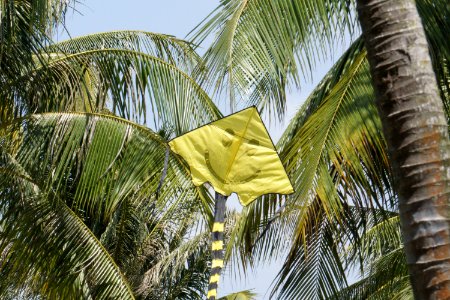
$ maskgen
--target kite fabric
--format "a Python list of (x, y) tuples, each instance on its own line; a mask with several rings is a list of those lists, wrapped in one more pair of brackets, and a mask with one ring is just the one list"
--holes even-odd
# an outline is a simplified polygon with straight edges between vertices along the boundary
[(172, 140), (168, 143), (172, 151), (183, 157), (190, 167), (191, 174), (194, 185), (199, 186), (207, 182), (211, 184), (217, 193), (228, 196), (233, 192), (237, 194), (242, 205), (246, 206), (259, 196), (270, 193), (285, 194), (293, 193), (293, 188), (264, 125), (255, 107), (251, 107), (196, 129)]

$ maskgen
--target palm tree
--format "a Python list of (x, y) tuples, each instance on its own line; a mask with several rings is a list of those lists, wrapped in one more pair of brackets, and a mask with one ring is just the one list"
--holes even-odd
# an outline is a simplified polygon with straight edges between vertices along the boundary
[(376, 96), (376, 101), (390, 153), (394, 174), (395, 188), (399, 196), (399, 210), (406, 256), (416, 299), (442, 299), (450, 297), (450, 260), (449, 187), (450, 178), (448, 173), (450, 148), (447, 122), (430, 58), (425, 34), (414, 1), (386, 1), (381, 4), (374, 1), (358, 1), (358, 10), (371, 68), (372, 79)]
[[(0, 59), (1, 64), (0, 81), (1, 116), (0, 121), (0, 172), (4, 175), (0, 179), (0, 294), (3, 299), (39, 299), (43, 298), (86, 299), (96, 298), (145, 299), (200, 299), (205, 295), (208, 283), (210, 258), (209, 243), (213, 201), (207, 189), (192, 186), (187, 165), (168, 151), (167, 139), (220, 117), (221, 113), (189, 74), (200, 59), (189, 43), (167, 35), (138, 31), (120, 31), (89, 35), (54, 44), (49, 35), (63, 20), (67, 9), (73, 2), (56, 1), (2, 1)], [(254, 299), (254, 294), (248, 290), (229, 295), (225, 299)], [(150, 124), (153, 130), (141, 125)]]
[[(0, 180), (0, 294), (2, 298), (12, 297), (77, 299), (82, 298), (159, 299), (163, 296), (169, 299), (199, 299), (206, 292), (209, 259), (208, 238), (212, 201), (207, 189), (195, 187), (191, 184), (187, 166), (169, 153), (166, 180), (161, 187), (160, 180), (165, 161), (166, 141), (171, 136), (182, 133), (221, 116), (215, 105), (189, 74), (199, 59), (189, 43), (170, 36), (146, 32), (124, 31), (90, 35), (55, 44), (49, 37), (50, 32), (63, 21), (66, 9), (72, 2), (56, 1), (1, 1), (0, 86), (1, 111), (0, 126), (0, 170), (3, 175)], [(151, 119), (154, 131), (135, 122), (146, 123)]]
[[(361, 215), (364, 207), (384, 211), (398, 209), (397, 194), (393, 192), (393, 179), (389, 155), (377, 115), (369, 65), (364, 45), (365, 41), (363, 36), (354, 42), (315, 90), (292, 121), (279, 143), (282, 159), (296, 186), (296, 194), (282, 205), (267, 196), (244, 212), (253, 222), (247, 220), (240, 225), (248, 229), (236, 240), (243, 252), (254, 250), (250, 259), (278, 255), (289, 248), (289, 253), (278, 286), (285, 282), (283, 288), (284, 296), (292, 298), (319, 298), (333, 295), (347, 284), (338, 249), (350, 240), (359, 241), (361, 231), (367, 226), (365, 218), (351, 218), (353, 207)], [(348, 33), (356, 34), (356, 1), (271, 1), (259, 0), (237, 1), (222, 1), (220, 7), (203, 22), (192, 35), (195, 42), (199, 42), (213, 32), (217, 37), (204, 56), (208, 72), (199, 75), (205, 86), (218, 93), (225, 92), (233, 101), (255, 104), (273, 114), (281, 116), (285, 109), (285, 88), (299, 83), (301, 76), (308, 76), (317, 59), (329, 55), (331, 47)], [(450, 45), (445, 33), (450, 27), (449, 8), (446, 1), (416, 1), (419, 12), (423, 19), (435, 73), (438, 79), (440, 96), (444, 106), (448, 108), (448, 101)], [(345, 240), (336, 239), (341, 231), (348, 233)], [(283, 209), (280, 219), (272, 219), (279, 214), (278, 207)], [(258, 239), (261, 232), (265, 232), (265, 237)]]

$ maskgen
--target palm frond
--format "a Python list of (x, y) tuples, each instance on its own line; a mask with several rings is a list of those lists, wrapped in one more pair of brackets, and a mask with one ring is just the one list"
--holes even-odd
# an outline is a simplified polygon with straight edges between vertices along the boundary
[[(286, 109), (285, 89), (293, 85), (299, 87), (302, 76), (307, 78), (311, 70), (324, 58), (331, 56), (337, 45), (345, 38), (358, 31), (354, 0), (336, 0), (306, 1), (286, 0), (273, 2), (268, 0), (223, 0), (218, 7), (193, 30), (191, 37), (195, 43), (201, 43), (207, 36), (215, 34), (214, 41), (204, 56), (207, 71), (200, 76), (207, 90), (214, 89), (217, 93), (226, 92), (233, 104), (241, 101), (247, 105), (254, 104), (267, 110), (272, 114), (281, 117)], [(424, 21), (426, 32), (433, 52), (438, 56), (448, 58), (448, 39), (445, 34), (450, 30), (448, 5), (446, 0), (433, 1), (421, 0), (417, 2), (420, 15)], [(436, 59), (435, 69), (439, 71), (441, 59)]]
[(445, 1), (433, 1), (423, 0), (421, 1), (417, 1), (417, 8), (424, 22), (423, 23), (426, 33), (433, 65), (439, 86), (441, 95), (448, 120), (450, 121), (450, 75), (449, 71), (450, 67), (450, 43), (445, 33), (450, 29), (450, 9)]
[[(10, 172), (8, 177), (3, 177), (0, 183), (3, 192), (0, 199), (1, 203), (0, 226), (1, 230), (0, 241), (0, 252), (2, 256), (0, 263), (0, 274), (9, 280), (0, 280), (2, 297), (4, 292), (19, 295), (24, 290), (28, 290), (31, 295), (41, 295), (51, 298), (60, 298), (73, 299), (94, 297), (100, 299), (115, 297), (123, 299), (135, 299), (127, 282), (113, 260), (97, 239), (78, 216), (62, 201), (50, 191), (45, 190), (21, 176), (16, 177)], [(14, 164), (3, 161), (2, 168), (14, 170)]]
[(443, 0), (434, 1), (430, 0), (421, 0), (416, 2), (417, 7), (420, 15), (423, 20), (423, 24), (426, 32), (430, 48), (437, 53), (440, 52), (443, 57), (450, 57), (450, 41), (448, 40), (446, 32), (450, 29), (450, 23), (449, 19), (450, 13), (450, 9), (447, 2)]
[(277, 297), (282, 299), (286, 298), (293, 299), (299, 298), (312, 299), (325, 299), (335, 294), (347, 286), (346, 270), (341, 255), (342, 250), (348, 239), (352, 239), (355, 229), (352, 223), (351, 212), (351, 208), (347, 206), (345, 211), (347, 220), (345, 225), (338, 219), (342, 216), (337, 216), (333, 219), (329, 218), (321, 206), (319, 199), (316, 199), (314, 206), (316, 219), (313, 224), (309, 224), (303, 229), (304, 239), (298, 239), (294, 242), (284, 263), (274, 283), (273, 296), (277, 293)]
[[(18, 178), (28, 179), (48, 196), (41, 201), (31, 200), (29, 205), (38, 207), (41, 213), (31, 210), (20, 201), (20, 194), (4, 195), (5, 199), (15, 204), (13, 212), (29, 212), (24, 220), (6, 212), (7, 206), (2, 204), (4, 223), (16, 230), (8, 229), (16, 238), (21, 233), (25, 238), (17, 241), (7, 234), (2, 240), (4, 249), (10, 245), (20, 247), (35, 235), (27, 230), (32, 227), (30, 222), (37, 222), (46, 217), (51, 224), (62, 224), (61, 231), (54, 241), (45, 239), (45, 234), (38, 236), (24, 250), (32, 258), (34, 254), (53, 259), (56, 263), (47, 265), (50, 276), (56, 272), (72, 268), (83, 270), (92, 265), (92, 260), (80, 254), (81, 261), (75, 260), (76, 267), (72, 266), (70, 260), (58, 267), (59, 260), (64, 260), (64, 254), (47, 245), (70, 243), (72, 251), (83, 251), (82, 245), (87, 242), (82, 234), (92, 236), (118, 271), (117, 265), (124, 269), (135, 260), (137, 254), (146, 255), (136, 250), (149, 245), (148, 240), (156, 247), (154, 252), (146, 256), (146, 260), (159, 258), (167, 242), (178, 238), (177, 228), (187, 228), (183, 220), (194, 221), (198, 218), (186, 218), (195, 213), (207, 220), (211, 215), (211, 198), (203, 188), (197, 188), (192, 185), (187, 166), (175, 156), (169, 155), (167, 175), (158, 197), (155, 193), (160, 181), (167, 145), (163, 139), (148, 129), (115, 116), (84, 113), (47, 113), (24, 117), (9, 126), (3, 128), (2, 144), (5, 158)], [(61, 290), (68, 297), (87, 293), (111, 295), (111, 286), (117, 285), (117, 277), (129, 275), (105, 273), (105, 260), (98, 260), (95, 270), (110, 278), (110, 282), (102, 283), (104, 291), (92, 291), (83, 284), (85, 280), (97, 282), (96, 273), (81, 278), (63, 290), (57, 280), (54, 286), (48, 286), (48, 293)], [(43, 287), (48, 279), (40, 266), (36, 271), (36, 283), (26, 283), (27, 266), (23, 265), (23, 269), (11, 268), (2, 269), (5, 275), (11, 276), (11, 272), (19, 274), (23, 280), (17, 283), (18, 287), (24, 286)], [(15, 266), (17, 260), (26, 256), (17, 252), (8, 252), (8, 261)], [(58, 274), (61, 282), (71, 279), (70, 274)], [(54, 220), (53, 215), (63, 214), (60, 221)], [(46, 290), (37, 290), (37, 294), (46, 295)], [(79, 255), (70, 251), (69, 255)], [(164, 234), (165, 240), (159, 239)], [(22, 222), (16, 225), (15, 220)]]
[[(276, 285), (283, 290), (286, 297), (302, 297), (303, 294), (328, 296), (332, 295), (345, 285), (344, 266), (336, 248), (345, 244), (345, 239), (358, 238), (358, 223), (350, 216), (349, 205), (355, 205), (360, 208), (368, 207), (395, 206), (391, 189), (391, 178), (388, 172), (387, 156), (374, 105), (368, 67), (361, 40), (357, 40), (332, 69), (308, 99), (306, 103), (294, 118), (279, 143), (280, 156), (295, 187), (297, 193), (282, 202), (271, 196), (263, 197), (242, 211), (247, 217), (236, 226), (235, 240), (243, 261), (252, 263), (253, 259), (263, 259), (269, 257), (278, 257), (291, 249)], [(328, 227), (327, 240), (320, 232)], [(339, 240), (340, 231), (344, 231), (348, 236), (342, 235), (343, 240)], [(260, 240), (256, 239), (261, 233), (265, 233)], [(327, 276), (330, 271), (333, 275)]]
[[(285, 226), (280, 219), (280, 226), (286, 239), (291, 233), (294, 241), (276, 286), (282, 290), (281, 294), (287, 297), (325, 298), (330, 297), (345, 286), (344, 266), (337, 249), (346, 244), (339, 237), (346, 233), (345, 239), (358, 239), (358, 227), (347, 211), (350, 204), (358, 208), (373, 207), (396, 206), (392, 200), (391, 179), (386, 151), (374, 105), (368, 64), (365, 58), (365, 53), (358, 40), (333, 68), (310, 97), (291, 123), (279, 143), (281, 158), (296, 187), (296, 192), (285, 214)], [(328, 228), (328, 238), (319, 234), (323, 227)]]
[(230, 98), (232, 103), (243, 100), (248, 105), (253, 103), (279, 117), (285, 113), (285, 89), (287, 84), (294, 83), (299, 86), (301, 75), (307, 75), (318, 59), (326, 57), (330, 52), (325, 49), (324, 45), (328, 45), (337, 38), (341, 38), (346, 30), (353, 28), (354, 2), (346, 0), (324, 1), (298, 1), (286, 0), (280, 1), (258, 0), (223, 0), (215, 10), (197, 26), (191, 36), (195, 43), (201, 43), (208, 35), (215, 34), (215, 39), (204, 56), (207, 71), (202, 78), (208, 88), (213, 88), (220, 93), (223, 89)]
[[(153, 195), (159, 183), (167, 147), (165, 141), (149, 129), (126, 120), (110, 115), (82, 113), (47, 113), (31, 115), (14, 124), (10, 130), (16, 145), (11, 155), (25, 168), (32, 178), (42, 180), (41, 185), (51, 188), (57, 193), (69, 196), (72, 201), (69, 206), (85, 213), (91, 213), (102, 219), (109, 219), (121, 201), (130, 197), (137, 203), (148, 200), (149, 195)], [(191, 183), (187, 166), (176, 156), (170, 155), (168, 171), (164, 184), (161, 189), (159, 201), (154, 205), (167, 208), (181, 197), (185, 199), (204, 197), (203, 193)]]
[[(6, 31), (10, 33), (12, 28), (17, 34), (18, 31), (29, 32), (35, 31), (45, 35), (50, 36), (52, 30), (65, 22), (65, 16), (67, 11), (74, 6), (77, 1), (73, 0), (66, 1), (60, 0), (38, 0), (33, 1), (29, 0), (23, 1), (16, 1), (2, 0), (0, 3), (0, 9), (2, 12), (1, 21), (2, 29), (4, 29), (0, 35), (2, 38)], [(21, 21), (21, 23), (16, 21)]]
[(279, 258), (288, 251), (291, 244), (291, 240), (286, 238), (283, 234), (279, 234), (280, 230), (280, 215), (286, 205), (284, 196), (272, 195), (266, 195), (244, 207), (239, 214), (229, 214), (226, 219), (233, 223), (233, 225), (230, 230), (225, 255), (225, 260), (230, 262), (230, 271), (235, 274), (242, 273), (245, 275), (247, 271), (247, 267), (256, 267), (258, 262), (264, 261), (270, 259), (275, 259)]
[(52, 56), (60, 56), (101, 49), (119, 49), (140, 52), (160, 59), (175, 66), (188, 73), (200, 62), (201, 58), (195, 51), (191, 43), (170, 35), (151, 32), (132, 30), (115, 31), (98, 33), (77, 37), (51, 45), (45, 48), (44, 51)]
[(394, 299), (413, 299), (412, 289), (410, 283), (404, 250), (402, 244), (400, 233), (400, 222), (397, 213), (388, 213), (389, 217), (375, 218), (366, 223), (367, 226), (363, 232), (361, 238), (361, 242), (357, 244), (351, 243), (344, 252), (344, 259), (350, 268), (355, 269), (356, 264), (360, 264), (361, 279), (336, 294), (333, 299), (386, 299), (386, 297)]
[[(200, 298), (205, 295), (209, 276), (209, 263), (210, 259), (209, 248), (209, 231), (204, 231), (186, 240), (186, 236), (179, 236), (179, 240), (169, 249), (165, 252), (160, 254), (153, 264), (144, 273), (139, 276), (139, 284), (137, 287), (137, 294), (146, 298), (160, 298), (163, 294), (167, 295), (171, 294), (172, 297), (167, 296), (168, 299), (176, 298), (174, 294), (183, 299), (190, 299), (196, 295)], [(182, 283), (178, 281), (189, 281), (191, 284)], [(184, 294), (184, 298), (179, 296), (180, 292)], [(185, 289), (184, 293), (181, 289)], [(201, 268), (196, 268), (195, 265)]]
[[(1, 28), (0, 35), (0, 67), (1, 71), (0, 78), (0, 90), (2, 94), (11, 93), (12, 91), (8, 84), (13, 81), (24, 71), (33, 69), (35, 65), (33, 56), (39, 54), (41, 49), (50, 41), (45, 32), (47, 28), (47, 19), (45, 19), (47, 12), (42, 10), (35, 11), (36, 7), (43, 7), (47, 4), (53, 3), (53, 1), (9, 1), (5, 0), (0, 2), (0, 24)], [(14, 99), (9, 98), (5, 99), (2, 95), (0, 104), (1, 112), (0, 117), (2, 118), (0, 122), (10, 121), (15, 115)]]
[(22, 102), (23, 111), (52, 111), (82, 110), (90, 112), (100, 112), (109, 109), (123, 117), (134, 121), (145, 120), (150, 116), (154, 121), (154, 126), (157, 130), (164, 124), (170, 126), (176, 134), (180, 134), (198, 126), (221, 117), (220, 112), (207, 95), (188, 74), (159, 58), (135, 51), (116, 49), (97, 49), (68, 55), (54, 59), (46, 65), (34, 70), (18, 79), (13, 86), (18, 86), (13, 95), (4, 95), (14, 98), (16, 103)]
[(313, 228), (317, 228), (317, 220), (323, 220), (323, 214), (334, 220), (344, 221), (345, 206), (350, 196), (360, 206), (375, 203), (380, 199), (386, 199), (389, 192), (390, 176), (383, 171), (387, 161), (384, 144), (379, 131), (379, 123), (374, 115), (376, 110), (372, 102), (372, 92), (365, 54), (361, 40), (357, 40), (323, 80), (291, 122), (278, 144), (280, 156), (290, 176), (296, 191), (293, 197), (284, 198), (273, 195), (264, 196), (242, 210), (243, 217), (237, 224), (230, 243), (235, 246), (235, 257), (241, 257), (241, 266), (253, 263), (253, 259), (278, 258), (289, 250), (293, 242), (305, 241)]
[(22, 71), (33, 66), (32, 55), (38, 55), (42, 48), (51, 43), (50, 36), (51, 30), (64, 22), (66, 10), (77, 1), (46, 0), (26, 1), (18, 1), (2, 0), (0, 3), (0, 24), (1, 28), (0, 35), (0, 61), (1, 67), (0, 84), (3, 85), (5, 81), (10, 80)]
[(390, 203), (391, 182), (386, 151), (373, 100), (373, 93), (365, 53), (360, 47), (352, 47), (313, 93), (291, 123), (279, 143), (281, 158), (296, 188), (292, 208), (298, 212), (297, 233), (302, 237), (303, 227), (314, 220), (314, 214), (308, 214), (310, 203), (318, 197), (324, 213), (331, 218), (339, 216), (342, 208), (341, 201), (353, 203), (359, 207), (388, 205), (392, 207), (395, 203)]

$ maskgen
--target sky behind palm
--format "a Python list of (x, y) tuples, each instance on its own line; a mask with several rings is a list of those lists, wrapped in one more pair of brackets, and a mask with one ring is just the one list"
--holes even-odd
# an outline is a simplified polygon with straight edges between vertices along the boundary
[[(70, 11), (66, 20), (66, 27), (71, 37), (75, 37), (92, 33), (119, 30), (140, 30), (168, 34), (183, 38), (211, 12), (218, 6), (220, 0), (158, 0), (135, 0), (121, 1), (117, 0), (99, 1), (82, 1), (76, 5), (75, 11)], [(259, 267), (248, 274), (247, 278), (239, 275), (236, 269), (233, 275), (229, 270), (225, 270), (219, 289), (219, 296), (245, 289), (252, 289), (259, 294), (258, 299), (269, 299), (268, 289), (281, 266), (282, 260)], [(313, 74), (313, 80), (302, 84), (301, 91), (288, 92), (287, 114), (284, 123), (280, 124), (264, 119), (274, 142), (278, 140), (289, 121), (316, 84), (330, 67), (332, 63), (331, 59), (321, 64)], [(236, 197), (231, 197), (228, 204), (233, 207), (240, 208)], [(60, 41), (68, 38), (68, 34), (62, 31), (57, 34), (56, 39)], [(340, 54), (336, 53), (334, 58), (338, 58)], [(198, 51), (202, 54), (204, 48)]]

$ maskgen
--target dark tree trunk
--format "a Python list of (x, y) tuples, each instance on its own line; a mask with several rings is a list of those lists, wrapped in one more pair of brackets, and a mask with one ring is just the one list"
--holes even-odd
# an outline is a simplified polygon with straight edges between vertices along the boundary
[(378, 108), (390, 153), (395, 180), (395, 188), (399, 196), (399, 208), (406, 255), (415, 297), (419, 299), (450, 299), (450, 251), (449, 208), (449, 151), (448, 128), (431, 63), (426, 39), (419, 15), (413, 0), (357, 0), (359, 17), (365, 39), (377, 101)]

